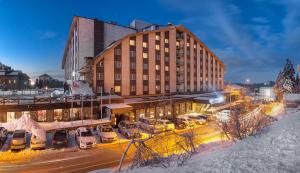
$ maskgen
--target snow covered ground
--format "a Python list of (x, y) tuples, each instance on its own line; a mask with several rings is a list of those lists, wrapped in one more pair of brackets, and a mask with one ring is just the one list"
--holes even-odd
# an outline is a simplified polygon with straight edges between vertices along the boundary
[[(270, 172), (274, 173), (279, 172), (300, 172), (300, 111), (295, 112), (291, 113), (265, 129), (261, 133), (238, 142), (230, 147), (223, 149), (218, 148), (216, 151), (208, 152), (201, 152), (188, 161), (186, 165), (182, 167), (176, 167), (176, 166), (165, 169), (161, 168), (148, 168), (148, 167), (131, 170), (123, 170), (126, 172), (139, 173), (141, 172), (146, 173), (151, 172), (160, 173), (173, 172), (171, 173), (194, 172), (196, 173), (201, 172)], [(103, 170), (93, 171), (94, 173), (103, 172), (113, 172), (113, 170)]]

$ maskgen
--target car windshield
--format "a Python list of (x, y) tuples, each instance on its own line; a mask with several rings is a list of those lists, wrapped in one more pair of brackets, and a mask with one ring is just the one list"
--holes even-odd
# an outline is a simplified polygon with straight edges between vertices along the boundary
[(92, 136), (93, 136), (90, 130), (88, 130), (84, 132), (81, 132), (81, 136), (85, 137)]
[(113, 132), (113, 129), (110, 127), (103, 127), (102, 132)]
[(130, 129), (135, 128), (136, 128), (136, 125), (134, 124), (126, 124), (126, 128)]
[(62, 138), (66, 137), (67, 133), (66, 135), (66, 131), (62, 130), (64, 131), (58, 131), (54, 134), (54, 138)]
[(24, 138), (25, 137), (25, 133), (19, 132), (18, 133), (14, 133), (13, 136), (13, 138)]

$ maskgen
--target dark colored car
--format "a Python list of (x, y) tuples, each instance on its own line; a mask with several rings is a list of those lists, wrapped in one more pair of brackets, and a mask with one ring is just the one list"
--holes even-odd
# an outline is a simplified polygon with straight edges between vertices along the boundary
[(5, 142), (7, 138), (8, 133), (7, 129), (3, 128), (5, 127), (0, 127), (0, 149), (2, 147)]
[(63, 148), (68, 146), (68, 131), (66, 130), (58, 130), (56, 131), (55, 132), (52, 140), (52, 144), (53, 148)]

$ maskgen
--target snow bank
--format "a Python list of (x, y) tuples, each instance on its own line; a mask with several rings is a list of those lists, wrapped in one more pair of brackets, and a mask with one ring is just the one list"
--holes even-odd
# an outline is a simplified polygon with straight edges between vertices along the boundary
[[(255, 136), (249, 137), (246, 139), (238, 142), (230, 147), (222, 150), (214, 151), (210, 153), (201, 153), (195, 156), (191, 160), (190, 159), (184, 167), (171, 167), (166, 169), (160, 168), (141, 168), (133, 170), (127, 172), (138, 173), (142, 172), (145, 173), (151, 172), (160, 173), (172, 172), (172, 173), (195, 172), (263, 172), (300, 172), (300, 134), (299, 130), (300, 124), (300, 111), (289, 115), (265, 129), (262, 133)], [(101, 170), (93, 172), (102, 172)], [(104, 172), (109, 172), (108, 170), (104, 170)]]
[(41, 126), (35, 121), (32, 119), (31, 119), (29, 115), (22, 115), (21, 118), (18, 119), (12, 122), (2, 123), (0, 123), (0, 127), (1, 126), (5, 128), (9, 131), (13, 131), (17, 130), (22, 129), (35, 135), (39, 138), (44, 139), (45, 137), (45, 132)]

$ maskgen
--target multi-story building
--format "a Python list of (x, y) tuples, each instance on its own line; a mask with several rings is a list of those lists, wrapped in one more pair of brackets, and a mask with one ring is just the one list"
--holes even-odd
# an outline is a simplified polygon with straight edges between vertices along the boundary
[(177, 26), (169, 25), (164, 27), (155, 28), (126, 35), (126, 36), (115, 42), (94, 58), (93, 71), (93, 88), (96, 93), (104, 92), (108, 93), (112, 91), (115, 93), (124, 97), (152, 95), (161, 95), (169, 93), (200, 93), (214, 91), (223, 89), (224, 77), (224, 65), (216, 55), (198, 38), (191, 32), (181, 25)]
[(112, 43), (117, 40), (131, 33), (135, 33), (135, 29), (128, 27), (118, 25), (114, 22), (105, 22), (100, 20), (82, 17), (74, 16), (71, 25), (68, 38), (66, 44), (63, 56), (62, 67), (65, 71), (65, 80), (75, 80), (84, 79), (80, 75), (80, 71), (84, 64), (84, 57), (93, 57), (97, 55)]

